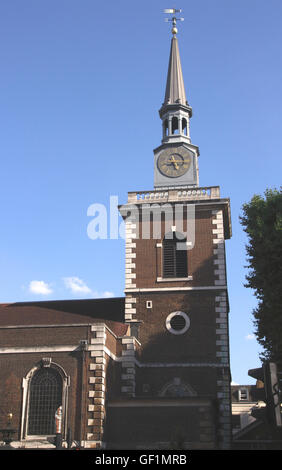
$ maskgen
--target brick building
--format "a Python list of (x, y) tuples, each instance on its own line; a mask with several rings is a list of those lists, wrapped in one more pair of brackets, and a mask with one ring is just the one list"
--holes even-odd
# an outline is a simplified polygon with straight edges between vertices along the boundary
[(127, 203), (119, 207), (126, 228), (125, 255), (125, 294), (124, 298), (17, 303), (0, 305), (0, 391), (1, 427), (5, 426), (6, 413), (11, 413), (16, 445), (34, 447), (51, 443), (56, 433), (55, 413), (60, 413), (59, 429), (63, 439), (75, 442), (85, 448), (134, 449), (215, 449), (229, 449), (231, 441), (231, 412), (227, 285), (226, 281), (225, 240), (231, 237), (230, 207), (229, 199), (221, 198), (219, 187), (200, 187), (198, 167), (199, 148), (191, 143), (190, 132), (191, 107), (186, 100), (177, 37), (174, 23), (164, 103), (159, 112), (162, 123), (162, 143), (154, 152), (154, 190), (129, 192)]

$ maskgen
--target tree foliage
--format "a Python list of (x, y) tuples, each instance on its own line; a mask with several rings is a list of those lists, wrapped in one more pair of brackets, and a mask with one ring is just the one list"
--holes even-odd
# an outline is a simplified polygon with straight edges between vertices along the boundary
[(275, 361), (282, 362), (282, 193), (281, 189), (267, 189), (263, 197), (259, 195), (254, 195), (250, 202), (243, 205), (243, 214), (239, 219), (248, 237), (248, 244), (246, 248), (249, 272), (246, 276), (247, 282), (245, 286), (254, 290), (254, 293), (258, 300), (258, 306), (253, 312), (254, 317), (255, 333), (258, 341), (262, 346), (264, 350), (261, 358)]

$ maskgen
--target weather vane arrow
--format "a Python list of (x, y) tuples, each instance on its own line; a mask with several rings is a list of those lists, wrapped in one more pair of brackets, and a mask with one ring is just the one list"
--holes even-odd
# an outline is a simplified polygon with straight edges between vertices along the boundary
[[(178, 31), (176, 26), (176, 22), (179, 21), (184, 21), (184, 18), (182, 17), (178, 18), (175, 16), (171, 17), (173, 18), (165, 18), (165, 21), (168, 22), (172, 22), (172, 29), (171, 31), (173, 35), (176, 35)], [(164, 9), (163, 12), (167, 14), (170, 14), (175, 15), (176, 13), (180, 13), (183, 11), (180, 9), (170, 8), (172, 9)]]

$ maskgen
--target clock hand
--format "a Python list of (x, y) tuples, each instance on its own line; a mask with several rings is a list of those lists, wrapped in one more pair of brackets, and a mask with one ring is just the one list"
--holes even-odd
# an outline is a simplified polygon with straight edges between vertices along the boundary
[(175, 160), (174, 156), (171, 156), (171, 161), (174, 165), (174, 167), (178, 170), (179, 167), (177, 162)]

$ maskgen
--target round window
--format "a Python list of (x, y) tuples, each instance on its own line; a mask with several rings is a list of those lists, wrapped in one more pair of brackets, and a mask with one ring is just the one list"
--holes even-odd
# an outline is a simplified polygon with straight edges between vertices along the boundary
[(187, 314), (183, 312), (179, 311), (177, 311), (170, 314), (169, 314), (166, 320), (166, 327), (169, 332), (176, 335), (185, 333), (188, 329), (190, 325), (190, 320)]

